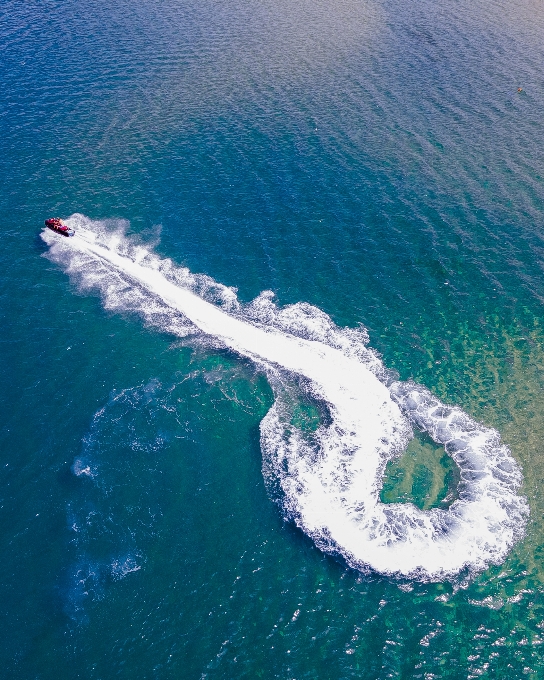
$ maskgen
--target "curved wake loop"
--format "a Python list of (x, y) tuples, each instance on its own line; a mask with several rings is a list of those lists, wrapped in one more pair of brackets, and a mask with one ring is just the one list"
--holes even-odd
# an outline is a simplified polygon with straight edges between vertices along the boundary
[[(396, 381), (369, 346), (365, 329), (340, 329), (320, 309), (301, 303), (281, 309), (272, 301), (273, 294), (265, 292), (248, 305), (240, 305), (234, 290), (165, 260), (124, 235), (126, 224), (94, 222), (77, 213), (66, 222), (78, 231), (72, 239), (59, 240), (52, 232), (43, 232), (42, 237), (49, 246), (48, 257), (61, 265), (83, 290), (98, 289), (107, 309), (137, 312), (146, 323), (180, 336), (198, 333), (256, 362), (266, 372), (275, 394), (275, 403), (260, 425), (265, 481), (279, 490), (284, 514), (306, 532), (323, 551), (342, 556), (352, 568), (426, 580), (450, 579), (464, 569), (475, 572), (502, 561), (511, 547), (523, 534), (529, 505), (517, 492), (523, 479), (519, 467), (495, 430), (483, 427), (458, 408), (445, 406), (421, 385)], [(382, 504), (379, 497), (386, 463), (403, 452), (413, 435), (412, 426), (427, 432), (435, 442), (443, 445), (460, 469), (459, 498), (447, 509), (420, 510), (410, 503)], [(302, 389), (325, 414), (317, 428), (307, 432), (293, 420), (293, 389)]]

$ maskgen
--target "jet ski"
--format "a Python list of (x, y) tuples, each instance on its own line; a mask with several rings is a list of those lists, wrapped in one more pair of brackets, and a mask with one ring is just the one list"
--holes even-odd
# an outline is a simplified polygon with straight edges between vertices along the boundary
[(60, 218), (50, 218), (45, 220), (45, 226), (54, 231), (67, 237), (75, 236), (75, 231), (74, 229), (63, 224)]

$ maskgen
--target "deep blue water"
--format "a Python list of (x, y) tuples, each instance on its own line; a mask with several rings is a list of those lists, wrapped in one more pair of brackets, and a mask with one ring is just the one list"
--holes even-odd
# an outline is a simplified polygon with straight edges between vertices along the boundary
[[(113, 2), (4, 1), (0, 26), (0, 204), (5, 236), (0, 257), (0, 430), (1, 666), (8, 678), (410, 678), (543, 677), (543, 495), (543, 256), (544, 140), (543, 105), (544, 22), (538, 3), (393, 1), (292, 2), (150, 0)], [(77, 213), (95, 220), (128, 221), (128, 240), (139, 239), (160, 256), (236, 289), (243, 303), (270, 288), (281, 306), (306, 301), (329, 315), (339, 327), (365, 326), (385, 365), (499, 431), (524, 473), (523, 492), (531, 509), (525, 535), (501, 564), (433, 584), (349, 568), (343, 558), (327, 554), (283, 515), (263, 477), (259, 426), (275, 399), (269, 382), (255, 364), (222, 347), (160, 330), (125, 308), (110, 310), (96, 292), (87, 292), (54, 261), (39, 236), (44, 217)], [(413, 500), (424, 507), (447, 496), (448, 462), (425, 440), (414, 444), (386, 480), (387, 500)], [(309, 404), (300, 417), (306, 424), (318, 416)]]

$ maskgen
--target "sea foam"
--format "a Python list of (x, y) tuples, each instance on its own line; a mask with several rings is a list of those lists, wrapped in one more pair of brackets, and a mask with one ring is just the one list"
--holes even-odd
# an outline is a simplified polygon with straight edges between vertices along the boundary
[[(276, 400), (261, 424), (264, 479), (277, 490), (285, 516), (296, 523), (323, 551), (340, 556), (353, 568), (424, 580), (439, 580), (453, 577), (464, 569), (474, 572), (503, 561), (510, 548), (523, 534), (529, 505), (517, 492), (522, 480), (520, 469), (496, 431), (478, 424), (459, 408), (444, 405), (425, 388), (417, 384), (396, 381), (369, 346), (365, 329), (339, 329), (324, 312), (304, 302), (280, 309), (273, 301), (273, 294), (266, 291), (250, 304), (243, 305), (237, 300), (236, 291), (157, 256), (149, 248), (126, 236), (122, 222), (116, 228), (75, 214), (66, 222), (76, 229), (76, 237), (66, 238), (44, 229), (42, 237), (49, 246), (48, 257), (63, 267), (82, 290), (98, 289), (107, 309), (137, 312), (148, 324), (180, 336), (197, 334), (252, 360), (267, 374)], [(447, 509), (420, 510), (410, 503), (383, 504), (379, 495), (387, 462), (402, 454), (413, 435), (412, 426), (428, 433), (435, 442), (443, 445), (460, 469), (458, 499)], [(292, 424), (292, 385), (296, 385), (327, 413), (316, 430), (310, 434)]]

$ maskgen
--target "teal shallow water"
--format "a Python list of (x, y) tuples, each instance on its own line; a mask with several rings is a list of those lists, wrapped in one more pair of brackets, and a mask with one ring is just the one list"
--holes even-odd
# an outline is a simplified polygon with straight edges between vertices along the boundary
[[(1, 661), (7, 677), (267, 677), (290, 678), (540, 677), (542, 671), (542, 451), (542, 148), (542, 19), (536, 4), (455, 3), (438, 8), (428, 3), (231, 3), (149, 2), (132, 3), (6, 3), (2, 26), (0, 204), (6, 230), (0, 277), (1, 348), (1, 525), (4, 641)], [(175, 337), (144, 328), (139, 318), (105, 311), (98, 297), (80, 295), (59, 268), (43, 258), (38, 232), (44, 216), (78, 211), (95, 218), (122, 218), (163, 256), (238, 289), (242, 301), (273, 288), (281, 304), (310, 301), (342, 325), (364, 324), (386, 364), (499, 430), (522, 466), (531, 513), (526, 537), (504, 562), (461, 586), (396, 582), (377, 575), (363, 575), (326, 556), (283, 518), (267, 494), (262, 476), (258, 426), (272, 402), (272, 390), (252, 366), (225, 352), (180, 345)]]

